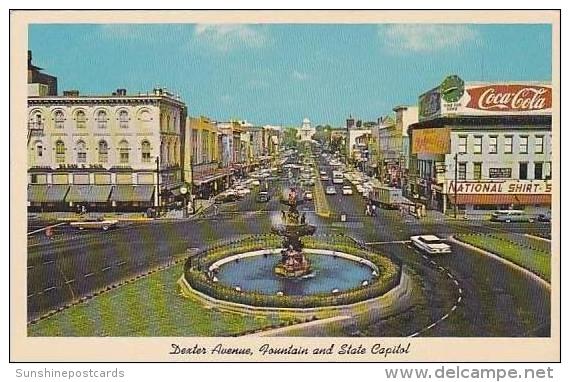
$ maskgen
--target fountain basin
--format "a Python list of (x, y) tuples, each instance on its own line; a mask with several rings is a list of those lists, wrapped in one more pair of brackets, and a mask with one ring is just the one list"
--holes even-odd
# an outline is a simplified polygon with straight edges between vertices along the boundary
[(230, 256), (214, 263), (210, 266), (209, 271), (216, 271), (216, 276), (219, 282), (229, 287), (239, 286), (242, 291), (271, 295), (279, 293), (290, 296), (304, 296), (330, 293), (335, 289), (341, 292), (361, 287), (364, 281), (370, 282), (379, 271), (378, 267), (368, 260), (346, 253), (328, 250), (307, 248), (302, 251), (309, 257), (312, 267), (312, 272), (302, 277), (296, 278), (281, 277), (272, 271), (279, 263), (281, 249), (277, 249), (259, 250)]

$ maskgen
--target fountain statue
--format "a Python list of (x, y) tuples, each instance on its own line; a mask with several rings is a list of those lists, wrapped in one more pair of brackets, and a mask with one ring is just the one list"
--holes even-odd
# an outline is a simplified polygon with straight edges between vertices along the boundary
[(288, 211), (282, 211), (282, 224), (272, 227), (272, 231), (277, 234), (284, 237), (283, 242), (283, 249), (281, 252), (282, 258), (274, 270), (277, 275), (289, 278), (295, 278), (309, 275), (312, 271), (310, 262), (302, 251), (302, 245), (300, 238), (303, 236), (313, 235), (316, 229), (315, 226), (307, 224), (305, 214), (300, 215), (297, 206), (303, 203), (304, 199), (298, 199), (296, 190), (291, 188), (287, 199), (281, 199), (282, 204), (289, 206)]

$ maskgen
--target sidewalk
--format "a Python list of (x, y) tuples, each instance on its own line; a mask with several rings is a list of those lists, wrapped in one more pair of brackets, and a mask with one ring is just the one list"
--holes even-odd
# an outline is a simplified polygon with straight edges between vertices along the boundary
[(29, 213), (28, 216), (33, 216), (36, 220), (64, 222), (78, 221), (86, 219), (100, 218), (111, 219), (115, 219), (122, 222), (148, 222), (164, 220), (171, 220), (192, 219), (201, 212), (206, 210), (213, 205), (213, 201), (198, 199), (200, 200), (196, 200), (196, 214), (189, 214), (188, 217), (184, 217), (184, 211), (180, 209), (178, 210), (170, 210), (160, 217), (154, 218), (150, 218), (146, 216), (146, 212), (91, 212), (84, 215), (81, 215), (74, 212), (55, 212)]

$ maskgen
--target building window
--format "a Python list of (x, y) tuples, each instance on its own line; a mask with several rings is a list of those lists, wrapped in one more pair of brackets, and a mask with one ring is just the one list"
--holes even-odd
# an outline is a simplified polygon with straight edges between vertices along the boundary
[(467, 136), (459, 136), (458, 151), (460, 153), (467, 153)]
[(528, 152), (528, 136), (522, 136), (520, 137), (519, 152), (521, 154), (527, 154)]
[(125, 164), (129, 163), (129, 146), (127, 141), (124, 140), (119, 143), (119, 161), (121, 164)]
[(106, 141), (102, 140), (98, 142), (98, 159), (99, 163), (107, 163), (108, 161), (108, 145)]
[(85, 128), (86, 126), (86, 120), (87, 122), (86, 116), (84, 112), (80, 110), (76, 114), (76, 127), (79, 128)]
[(498, 150), (498, 143), (497, 145), (498, 137), (496, 136), (490, 136), (489, 139), (489, 154), (497, 154)]
[(65, 161), (65, 154), (66, 148), (65, 150), (65, 145), (62, 140), (58, 140), (55, 145), (56, 151), (56, 163), (64, 163)]
[(535, 136), (535, 153), (538, 154), (542, 154), (544, 151), (544, 136)]
[(461, 162), (459, 163), (458, 164), (458, 180), (466, 180), (466, 169), (467, 165), (466, 162)]
[(43, 147), (42, 143), (38, 143), (36, 146), (36, 154), (38, 158), (41, 158), (43, 155)]
[(55, 121), (55, 128), (62, 129), (60, 128), (64, 128), (64, 123), (65, 119), (63, 111), (59, 110), (58, 109), (55, 113), (54, 117)]
[(42, 117), (40, 113), (39, 112), (30, 116), (30, 118), (28, 122), (28, 128), (32, 130), (41, 129), (43, 129)]
[(151, 161), (151, 147), (149, 142), (145, 140), (146, 141), (143, 141), (141, 145), (142, 157), (142, 162), (145, 163), (150, 163)]
[(101, 110), (97, 112), (96, 121), (97, 119), (97, 124), (98, 128), (106, 128), (107, 126), (107, 114), (105, 111)]
[(482, 163), (478, 162), (476, 163), (474, 163), (474, 174), (473, 178), (476, 180), (480, 180), (482, 177)]
[(504, 141), (504, 153), (507, 154), (512, 154), (513, 150), (513, 136), (505, 136)]
[(482, 136), (475, 136), (474, 139), (474, 154), (481, 154), (482, 152)]
[(120, 128), (128, 128), (129, 126), (129, 115), (127, 111), (125, 110), (121, 110), (119, 113), (119, 124)]
[(534, 165), (534, 179), (538, 180), (542, 180), (543, 178), (543, 163), (541, 162), (535, 162)]
[(76, 145), (77, 157), (77, 163), (85, 163), (87, 162), (87, 158), (86, 145), (84, 141), (78, 141)]
[(551, 162), (546, 162), (544, 168), (544, 179), (550, 180), (551, 178), (552, 165)]
[(526, 162), (520, 162), (519, 165), (519, 179), (522, 180), (526, 180), (528, 177), (528, 163)]

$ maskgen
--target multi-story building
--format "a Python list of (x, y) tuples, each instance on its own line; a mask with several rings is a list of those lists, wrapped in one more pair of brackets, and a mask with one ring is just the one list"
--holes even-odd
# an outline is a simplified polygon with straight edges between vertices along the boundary
[(368, 160), (368, 147), (369, 143), (372, 138), (372, 129), (371, 124), (363, 124), (361, 120), (356, 120), (350, 116), (346, 121), (346, 146), (347, 154), (346, 152), (347, 161), (364, 170), (365, 165)]
[(300, 127), (298, 131), (298, 137), (302, 142), (307, 141), (312, 141), (313, 137), (316, 132), (316, 129), (312, 126), (311, 122), (308, 118), (304, 118)]
[(445, 212), (450, 208), (464, 210), (470, 214), (483, 213), (487, 210), (514, 208), (526, 210), (530, 213), (538, 213), (550, 208), (551, 198), (551, 147), (552, 129), (551, 122), (552, 88), (550, 83), (537, 82), (481, 83), (464, 83), (458, 76), (449, 76), (437, 87), (419, 96), (419, 122), (411, 125), (409, 131), (411, 141), (410, 154), (410, 177), (413, 194), (430, 206)]
[(28, 98), (28, 203), (31, 208), (42, 209), (74, 209), (78, 205), (86, 206), (90, 210), (139, 210), (168, 203), (174, 197), (182, 183), (183, 128), (186, 117), (186, 106), (179, 98), (161, 88), (156, 88), (149, 94), (128, 95), (125, 89), (119, 89), (111, 95), (81, 95), (76, 91), (65, 91), (62, 96), (52, 95), (40, 96), (31, 94)]
[(193, 184), (192, 191), (196, 196), (206, 198), (213, 194), (216, 194), (225, 189), (229, 186), (231, 173), (229, 165), (224, 165), (222, 158), (222, 152), (221, 135), (218, 131), (216, 122), (204, 116), (198, 117), (189, 117), (186, 122), (186, 138), (185, 142), (186, 152), (184, 163), (184, 177), (185, 181)]
[(28, 49), (27, 77), (28, 89), (28, 94), (31, 96), (57, 96), (57, 77), (47, 74), (42, 72), (43, 69), (32, 64), (32, 52)]

